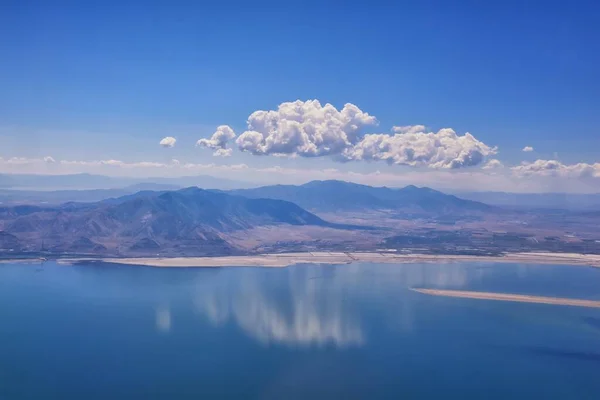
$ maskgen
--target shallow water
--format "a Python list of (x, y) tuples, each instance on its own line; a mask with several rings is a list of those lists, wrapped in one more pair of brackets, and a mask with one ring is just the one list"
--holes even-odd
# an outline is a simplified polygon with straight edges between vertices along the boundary
[(387, 398), (560, 399), (600, 399), (600, 310), (539, 304), (526, 304), (431, 296), (408, 290), (412, 287), (488, 291), (600, 300), (600, 268), (503, 264), (434, 264), (417, 265), (361, 264), (337, 266), (302, 265), (286, 268), (216, 268), (176, 269), (105, 265), (60, 266), (48, 261), (45, 265), (0, 264), (0, 399), (88, 399), (313, 398)]

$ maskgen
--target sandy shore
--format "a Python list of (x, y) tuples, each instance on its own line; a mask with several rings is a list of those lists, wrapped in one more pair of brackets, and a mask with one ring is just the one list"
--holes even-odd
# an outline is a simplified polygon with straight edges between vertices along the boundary
[[(495, 257), (491, 256), (432, 255), (412, 254), (400, 254), (392, 252), (305, 252), (303, 253), (268, 254), (249, 256), (200, 257), (148, 258), (105, 258), (100, 261), (120, 264), (162, 267), (216, 267), (239, 266), (282, 267), (298, 264), (347, 264), (357, 262), (389, 263), (396, 264), (421, 263), (472, 262), (498, 262), (521, 263), (579, 265), (600, 267), (600, 255), (587, 255), (564, 253), (513, 253)], [(80, 258), (76, 259), (61, 259), (58, 263), (71, 264), (75, 262), (98, 261), (98, 259), (91, 259)]]
[(17, 263), (30, 264), (38, 264), (43, 262), (47, 259), (43, 258), (25, 258), (21, 259), (0, 259), (0, 264), (13, 264)]
[(420, 293), (437, 296), (453, 297), (474, 299), (502, 301), (559, 305), (583, 307), (600, 308), (600, 301), (587, 300), (563, 298), (513, 294), (486, 292), (480, 292), (453, 290), (423, 289), (410, 289)]

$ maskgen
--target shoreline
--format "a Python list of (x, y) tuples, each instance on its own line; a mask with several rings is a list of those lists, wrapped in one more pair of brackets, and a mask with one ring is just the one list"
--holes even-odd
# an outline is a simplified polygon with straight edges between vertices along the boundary
[(570, 265), (577, 265), (593, 267), (600, 267), (600, 255), (589, 255), (570, 253), (510, 253), (498, 256), (447, 255), (403, 254), (388, 252), (304, 252), (298, 253), (267, 254), (244, 256), (190, 257), (168, 257), (102, 258), (70, 258), (56, 259), (57, 263), (65, 265), (87, 262), (102, 262), (115, 264), (175, 268), (198, 267), (285, 267), (298, 264), (324, 264), (339, 265), (364, 262), (398, 264), (434, 263), (473, 262), (493, 262), (539, 264)]
[(600, 308), (600, 301), (592, 300), (565, 298), (551, 297), (528, 295), (491, 292), (483, 292), (456, 290), (428, 289), (411, 288), (412, 291), (433, 296), (464, 298), (482, 300), (486, 300), (510, 302), (544, 304), (594, 308)]
[(48, 261), (48, 259), (41, 257), (33, 257), (31, 258), (16, 258), (12, 259), (6, 258), (0, 259), (0, 264), (6, 264), (11, 263), (18, 264), (36, 264)]

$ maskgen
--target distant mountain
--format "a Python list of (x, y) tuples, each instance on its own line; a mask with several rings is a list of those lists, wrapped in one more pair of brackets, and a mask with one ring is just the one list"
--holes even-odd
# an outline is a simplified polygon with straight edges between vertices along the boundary
[(554, 209), (577, 210), (600, 210), (600, 193), (585, 194), (571, 193), (518, 193), (496, 192), (458, 192), (457, 195), (463, 198), (487, 203), (492, 205), (515, 208), (539, 208)]
[(136, 193), (140, 191), (164, 191), (175, 190), (185, 187), (194, 186), (212, 189), (228, 189), (248, 187), (250, 184), (203, 175), (172, 178), (149, 178), (145, 179), (117, 178), (96, 175), (82, 174), (75, 175), (57, 175), (53, 176), (31, 175), (0, 175), (0, 204), (58, 204), (68, 202), (95, 202)]
[(376, 209), (403, 210), (409, 212), (418, 212), (441, 214), (483, 212), (490, 210), (490, 206), (479, 202), (463, 199), (425, 187), (420, 188), (412, 185), (399, 189), (383, 187), (376, 187), (334, 180), (314, 181), (299, 186), (289, 185), (281, 185), (267, 186), (251, 189), (234, 190), (227, 192), (252, 198), (265, 198), (285, 200), (295, 203), (306, 209), (318, 211), (354, 211)]
[(19, 174), (4, 174), (0, 175), (0, 188), (21, 188), (29, 190), (67, 189), (76, 188), (82, 189), (99, 188), (107, 188), (124, 186), (136, 183), (136, 181), (128, 178), (114, 178), (106, 176), (83, 173), (79, 174), (55, 175)]
[(53, 190), (49, 191), (37, 190), (20, 190), (0, 189), (0, 203), (5, 204), (43, 204), (47, 203), (52, 204), (59, 204), (69, 202), (97, 202), (106, 199), (119, 197), (143, 191), (161, 191), (176, 190), (181, 188), (180, 186), (168, 184), (148, 183), (139, 183), (124, 188), (104, 189), (72, 190)]
[(255, 187), (256, 185), (250, 182), (228, 179), (206, 175), (197, 175), (193, 176), (174, 177), (166, 178), (149, 178), (142, 181), (143, 182), (150, 182), (162, 184), (176, 185), (180, 187), (187, 187), (194, 186), (207, 189), (218, 189), (225, 190)]
[(52, 175), (18, 174), (0, 174), (0, 188), (8, 189), (34, 191), (110, 189), (130, 187), (134, 185), (167, 185), (179, 188), (193, 186), (216, 189), (230, 189), (252, 187), (251, 183), (220, 178), (207, 175), (201, 175), (177, 177), (136, 178), (122, 177), (113, 177), (83, 173), (82, 174)]
[(56, 253), (103, 253), (127, 255), (148, 254), (206, 255), (231, 253), (236, 251), (224, 238), (223, 234), (262, 226), (288, 224), (295, 225), (333, 226), (324, 220), (292, 203), (280, 200), (264, 199), (253, 199), (194, 188), (189, 188), (176, 191), (158, 192), (147, 191), (106, 202), (90, 204), (77, 204), (69, 203), (53, 207), (20, 206), (0, 208), (0, 245), (4, 250), (8, 248), (38, 251), (44, 250)]

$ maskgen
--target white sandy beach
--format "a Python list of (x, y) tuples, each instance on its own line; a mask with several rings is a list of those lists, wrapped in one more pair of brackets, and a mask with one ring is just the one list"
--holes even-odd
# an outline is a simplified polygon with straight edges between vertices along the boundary
[[(248, 256), (196, 257), (151, 258), (104, 258), (99, 260), (106, 262), (129, 265), (137, 265), (159, 267), (225, 267), (232, 266), (241, 267), (245, 266), (262, 267), (284, 267), (296, 264), (346, 264), (357, 262), (389, 263), (394, 264), (421, 263), (476, 262), (496, 262), (576, 265), (600, 267), (600, 255), (587, 255), (567, 253), (514, 253), (498, 256), (438, 255), (408, 254), (400, 254), (392, 252), (305, 252), (301, 253), (267, 254)], [(100, 259), (91, 259), (80, 258), (76, 259), (62, 259), (57, 262), (64, 264), (85, 261), (96, 261)]]

